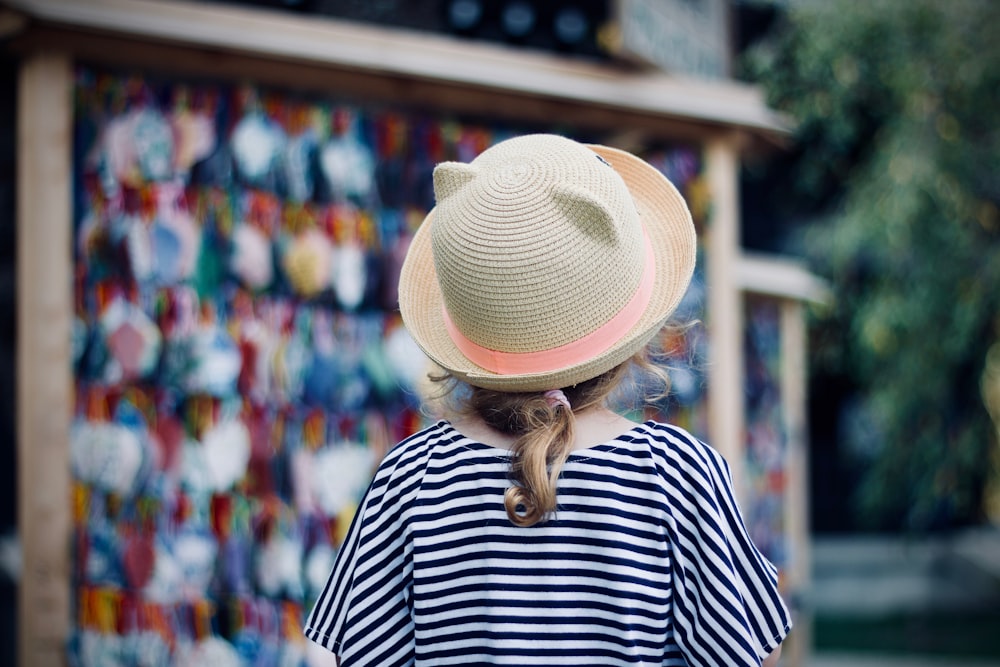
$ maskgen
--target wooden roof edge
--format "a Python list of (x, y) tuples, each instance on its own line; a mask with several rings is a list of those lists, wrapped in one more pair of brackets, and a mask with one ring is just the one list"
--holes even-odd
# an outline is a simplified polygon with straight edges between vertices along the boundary
[(503, 90), (582, 104), (592, 104), (746, 131), (767, 143), (780, 143), (790, 130), (790, 121), (767, 106), (759, 88), (739, 82), (692, 79), (659, 72), (640, 71), (553, 54), (435, 34), (255, 8), (179, 0), (0, 0), (1, 4), (36, 22), (255, 55), (351, 68), (381, 74)]

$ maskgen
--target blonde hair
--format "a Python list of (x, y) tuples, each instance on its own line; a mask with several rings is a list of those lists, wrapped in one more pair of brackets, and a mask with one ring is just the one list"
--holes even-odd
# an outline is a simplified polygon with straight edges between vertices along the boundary
[[(472, 386), (458, 399), (457, 412), (469, 416), (477, 416), (490, 427), (506, 435), (514, 436), (509, 476), (512, 486), (505, 492), (504, 503), (508, 518), (517, 526), (531, 526), (548, 518), (557, 508), (557, 482), (563, 466), (572, 450), (575, 434), (575, 413), (606, 404), (610, 395), (620, 386), (634, 365), (657, 378), (666, 386), (667, 378), (665, 371), (651, 362), (644, 350), (627, 361), (597, 377), (562, 389), (572, 408), (547, 398), (544, 392), (506, 392)], [(456, 383), (445, 391), (449, 392), (461, 383), (449, 374), (431, 377), (436, 382), (450, 380)]]

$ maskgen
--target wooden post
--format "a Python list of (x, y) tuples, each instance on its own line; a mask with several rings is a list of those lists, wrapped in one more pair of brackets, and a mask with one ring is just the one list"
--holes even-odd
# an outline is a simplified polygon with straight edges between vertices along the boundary
[(803, 608), (802, 597), (809, 589), (811, 577), (811, 555), (809, 547), (809, 478), (806, 398), (807, 394), (807, 337), (804, 308), (800, 300), (784, 299), (781, 308), (782, 397), (787, 438), (786, 453), (786, 472), (787, 486), (785, 508), (786, 537), (790, 547), (790, 566), (787, 572), (787, 591), (790, 595), (795, 621), (795, 628), (790, 638), (786, 659), (788, 665), (796, 667), (807, 665), (812, 644), (811, 613), (807, 606)]
[(19, 664), (23, 667), (65, 665), (70, 620), (70, 495), (69, 434), (72, 405), (71, 332), (72, 305), (71, 132), (72, 67), (70, 58), (57, 52), (28, 55), (22, 62), (19, 82), (17, 152), (17, 315), (18, 319), (17, 406), (19, 498), (18, 528), (23, 552), (23, 565), (19, 595)]
[(736, 275), (739, 254), (738, 147), (735, 135), (724, 135), (710, 141), (705, 149), (706, 173), (712, 198), (712, 208), (707, 231), (707, 309), (709, 342), (708, 396), (709, 410), (709, 443), (721, 453), (730, 464), (738, 497), (745, 500), (743, 481), (744, 453), (744, 430), (743, 313), (742, 299)]

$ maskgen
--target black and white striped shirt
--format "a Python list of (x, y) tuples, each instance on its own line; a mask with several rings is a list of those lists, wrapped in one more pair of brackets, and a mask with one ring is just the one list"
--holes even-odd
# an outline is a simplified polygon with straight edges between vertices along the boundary
[(506, 515), (502, 500), (508, 485), (509, 453), (465, 437), (444, 420), (398, 444), (382, 461), (340, 552), (332, 573), (307, 622), (305, 634), (341, 657), (342, 666), (441, 665), (683, 665), (709, 667), (757, 665), (785, 638), (792, 623), (778, 592), (776, 570), (750, 542), (734, 498), (728, 466), (719, 454), (678, 427), (649, 421), (605, 444), (572, 453), (559, 478), (557, 514), (546, 521), (527, 528), (514, 526)]

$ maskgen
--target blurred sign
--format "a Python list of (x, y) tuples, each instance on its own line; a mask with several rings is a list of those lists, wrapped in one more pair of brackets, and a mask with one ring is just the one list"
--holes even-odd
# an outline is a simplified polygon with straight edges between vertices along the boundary
[(705, 78), (724, 78), (730, 75), (729, 30), (729, 9), (727, 0), (616, 0), (614, 10), (618, 33), (611, 48), (618, 56), (641, 61), (667, 71)]

